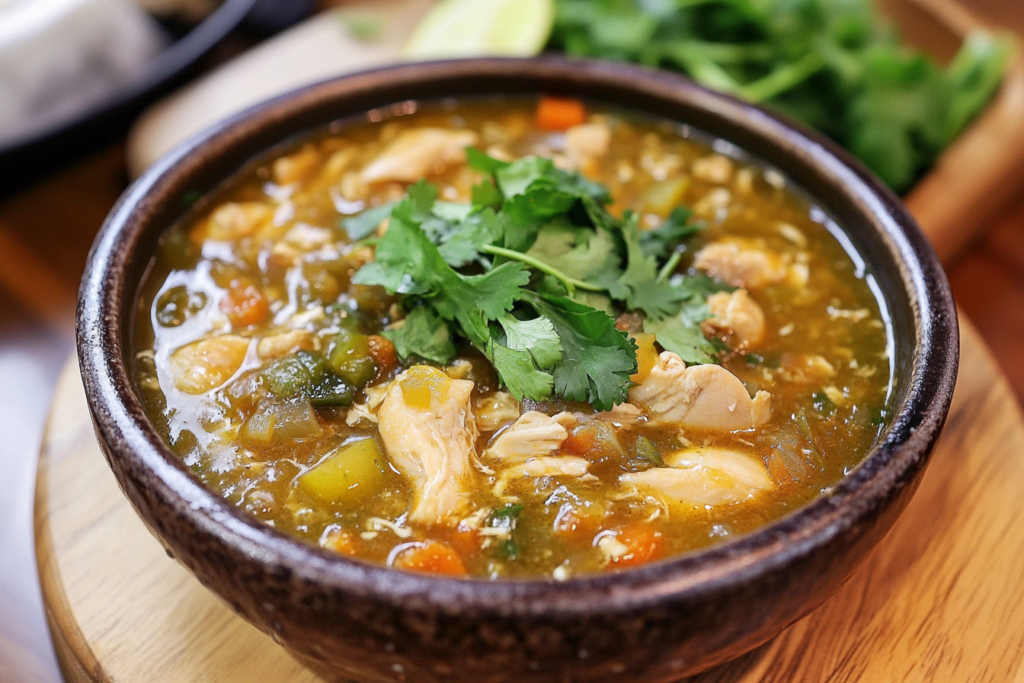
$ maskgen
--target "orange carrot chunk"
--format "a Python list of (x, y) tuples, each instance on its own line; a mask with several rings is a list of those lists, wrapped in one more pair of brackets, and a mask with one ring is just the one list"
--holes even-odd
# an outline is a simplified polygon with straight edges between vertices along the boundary
[(585, 122), (587, 117), (586, 107), (580, 100), (549, 97), (543, 97), (539, 102), (536, 114), (536, 122), (539, 128), (550, 131), (563, 131)]
[(267, 316), (269, 312), (269, 303), (263, 294), (252, 282), (242, 279), (232, 281), (227, 293), (220, 305), (221, 309), (228, 317), (234, 327), (245, 327), (260, 324)]
[(369, 335), (368, 340), (370, 353), (374, 360), (377, 368), (376, 380), (389, 376), (392, 371), (397, 367), (398, 361), (395, 346), (390, 340), (382, 336), (376, 335)]
[(621, 527), (615, 538), (627, 548), (627, 552), (610, 560), (611, 564), (620, 567), (638, 566), (661, 558), (665, 554), (661, 535), (656, 532), (648, 525), (636, 523)]
[(394, 566), (405, 570), (454, 576), (462, 576), (468, 573), (462, 560), (453, 548), (446, 544), (435, 541), (429, 541), (412, 546), (401, 552), (394, 559)]

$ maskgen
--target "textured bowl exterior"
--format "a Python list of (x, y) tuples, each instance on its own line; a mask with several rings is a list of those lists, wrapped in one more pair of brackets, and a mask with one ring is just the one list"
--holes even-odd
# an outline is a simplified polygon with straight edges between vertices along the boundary
[[(165, 158), (128, 189), (110, 215), (93, 248), (80, 291), (77, 352), (99, 443), (126, 496), (166, 549), (237, 612), (311, 666), (337, 676), (368, 681), (464, 682), (671, 681), (747, 652), (818, 606), (847, 579), (901, 513), (916, 487), (949, 408), (959, 360), (956, 312), (945, 276), (929, 244), (898, 199), (833, 143), (754, 107), (701, 88), (679, 76), (623, 65), (540, 57), (532, 60), (484, 59), (396, 66), (317, 84), (257, 106), (191, 140)], [(885, 297), (895, 330), (896, 414), (873, 452), (827, 495), (764, 528), (720, 546), (627, 571), (568, 580), (492, 581), (443, 578), (400, 572), (339, 557), (286, 536), (244, 514), (204, 487), (165, 445), (145, 415), (129, 374), (131, 322), (139, 286), (159, 234), (180, 215), (186, 195), (210, 190), (253, 157), (294, 135), (344, 118), (414, 100), (515, 93), (570, 95), (662, 116), (729, 141), (785, 174), (842, 226), (867, 263)]]

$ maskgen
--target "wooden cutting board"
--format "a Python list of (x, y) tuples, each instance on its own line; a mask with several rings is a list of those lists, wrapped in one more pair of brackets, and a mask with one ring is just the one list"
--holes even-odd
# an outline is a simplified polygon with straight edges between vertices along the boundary
[[(960, 378), (948, 423), (920, 489), (897, 524), (845, 586), (823, 606), (756, 651), (693, 679), (691, 683), (829, 683), (902, 681), (1024, 683), (1024, 507), (1020, 490), (1024, 482), (1024, 419), (1006, 383), (973, 327), (964, 319)], [(267, 636), (245, 623), (163, 552), (122, 495), (95, 442), (76, 363), (69, 362), (58, 385), (41, 456), (36, 499), (36, 542), (42, 589), (58, 658), (69, 683), (313, 683), (321, 680), (294, 661)]]

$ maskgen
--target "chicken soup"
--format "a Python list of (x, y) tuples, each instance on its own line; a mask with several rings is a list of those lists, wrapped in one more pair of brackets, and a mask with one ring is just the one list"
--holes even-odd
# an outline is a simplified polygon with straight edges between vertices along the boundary
[(826, 493), (870, 451), (883, 426), (892, 385), (889, 324), (872, 278), (840, 229), (780, 176), (730, 146), (673, 123), (565, 99), (409, 103), (314, 133), (259, 159), (195, 205), (163, 237), (146, 279), (134, 333), (136, 383), (152, 421), (179, 457), (207, 485), (265, 524), (338, 554), (406, 570), (458, 576), (564, 578), (643, 565), (747, 533)]

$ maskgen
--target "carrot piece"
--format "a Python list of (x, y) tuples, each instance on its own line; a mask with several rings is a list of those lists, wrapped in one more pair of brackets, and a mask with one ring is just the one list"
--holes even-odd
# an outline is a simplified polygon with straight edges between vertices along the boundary
[(480, 546), (480, 537), (476, 530), (460, 526), (450, 532), (448, 539), (449, 543), (460, 553), (464, 555), (470, 554), (479, 550)]
[(662, 536), (653, 530), (649, 525), (637, 523), (627, 525), (619, 529), (615, 538), (628, 549), (626, 553), (611, 559), (611, 563), (619, 567), (639, 566), (661, 558), (664, 554)]
[(564, 131), (574, 126), (584, 123), (587, 117), (585, 105), (580, 100), (550, 97), (543, 97), (539, 102), (536, 113), (536, 124), (542, 129), (550, 131)]
[(405, 570), (454, 576), (462, 576), (467, 574), (466, 568), (461, 558), (451, 546), (437, 541), (429, 541), (411, 546), (398, 554), (393, 561), (394, 566)]
[(332, 524), (326, 528), (319, 542), (321, 546), (342, 555), (355, 556), (358, 554), (358, 542), (357, 538), (353, 533), (342, 530), (339, 526)]
[(561, 446), (561, 452), (576, 455), (587, 455), (596, 449), (598, 444), (598, 436), (592, 424), (585, 424), (575, 428), (569, 432), (568, 436)]
[(395, 347), (393, 343), (385, 337), (377, 335), (369, 335), (368, 340), (370, 353), (374, 360), (377, 368), (376, 379), (378, 380), (388, 376), (398, 366), (398, 361)]
[(225, 298), (220, 303), (221, 309), (228, 317), (234, 327), (246, 327), (259, 324), (266, 318), (269, 312), (269, 304), (265, 296), (251, 281), (244, 279), (232, 280)]

